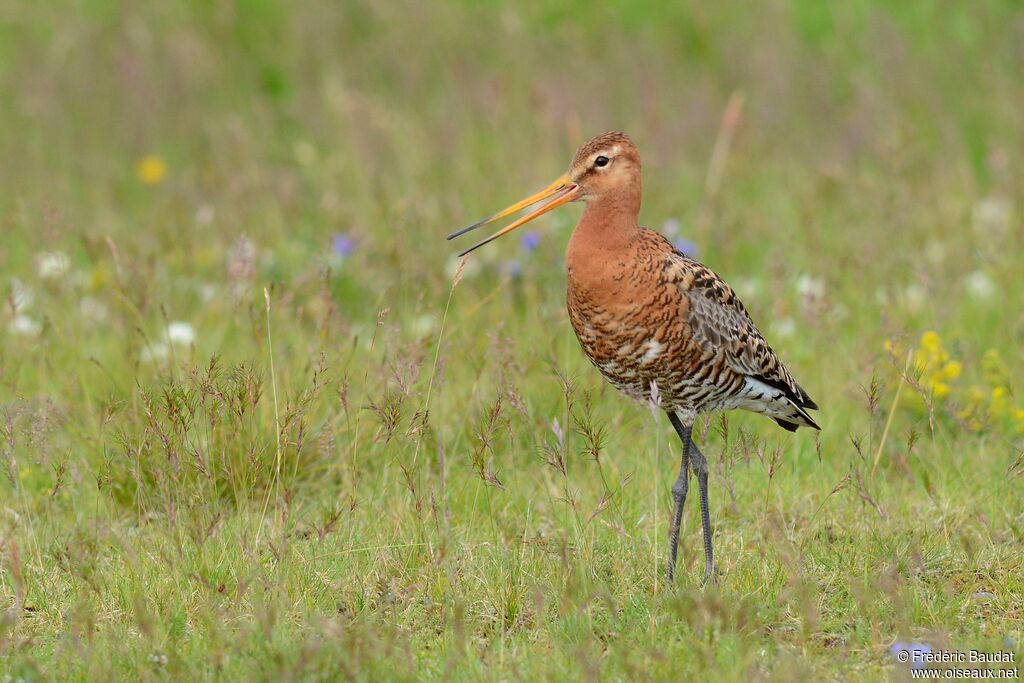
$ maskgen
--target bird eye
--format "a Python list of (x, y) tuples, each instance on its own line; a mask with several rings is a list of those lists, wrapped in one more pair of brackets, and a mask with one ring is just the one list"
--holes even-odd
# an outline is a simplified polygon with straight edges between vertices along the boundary
[(605, 167), (610, 163), (610, 159), (607, 157), (602, 155), (595, 158), (594, 165), (597, 167)]

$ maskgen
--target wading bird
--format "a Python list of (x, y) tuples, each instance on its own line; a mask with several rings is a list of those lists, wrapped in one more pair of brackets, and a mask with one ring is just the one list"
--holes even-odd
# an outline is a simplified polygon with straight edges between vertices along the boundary
[(691, 436), (697, 414), (737, 408), (765, 414), (791, 432), (802, 426), (820, 429), (807, 411), (819, 407), (791, 376), (756, 327), (732, 288), (710, 269), (675, 249), (664, 236), (638, 225), (641, 196), (641, 161), (636, 147), (624, 133), (612, 132), (593, 138), (578, 149), (567, 173), (539, 192), (449, 236), (448, 240), (524, 209), (545, 199), (550, 201), (461, 253), (460, 257), (566, 203), (582, 200), (587, 205), (567, 245), (567, 312), (583, 351), (606, 379), (620, 391), (643, 400), (653, 399), (665, 410), (682, 443), (681, 469), (672, 490), (675, 505), (666, 575), (673, 582), (677, 553), (679, 529), (691, 468), (698, 480), (705, 555), (705, 582), (715, 578), (708, 498), (708, 463)]

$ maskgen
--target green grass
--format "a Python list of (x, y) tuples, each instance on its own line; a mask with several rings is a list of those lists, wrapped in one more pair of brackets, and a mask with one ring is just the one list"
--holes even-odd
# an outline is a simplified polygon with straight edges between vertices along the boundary
[[(909, 676), (888, 652), (893, 640), (1024, 653), (1024, 505), (1021, 494), (1024, 380), (1022, 32), (1024, 13), (1016, 2), (852, 2), (684, 3), (670, 10), (655, 2), (490, 4), (205, 2), (149, 3), (85, 0), (0, 5), (0, 292), (0, 680), (490, 680), (535, 679), (875, 680)], [(609, 128), (629, 131), (645, 156), (643, 223), (658, 229), (674, 218), (708, 264), (736, 286), (758, 325), (821, 408), (822, 434), (784, 432), (759, 415), (731, 414), (699, 425), (711, 465), (711, 501), (721, 581), (705, 591), (696, 500), (686, 509), (677, 588), (660, 582), (679, 447), (667, 421), (607, 388), (579, 351), (564, 310), (563, 247), (580, 209), (569, 207), (539, 221), (540, 247), (528, 254), (515, 235), (474, 254), (456, 288), (450, 231), (535, 190), (563, 171), (576, 144)], [(720, 176), (708, 171), (726, 102), (737, 93), (744, 109)], [(142, 183), (136, 165), (151, 154), (167, 164), (159, 183)], [(166, 340), (174, 322), (191, 324), (195, 339)], [(352, 241), (350, 255), (332, 253), (335, 234)]]

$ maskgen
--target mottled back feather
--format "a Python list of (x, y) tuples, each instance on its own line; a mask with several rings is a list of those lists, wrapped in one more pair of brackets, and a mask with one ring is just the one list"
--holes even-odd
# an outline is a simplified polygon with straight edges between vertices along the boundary
[(623, 272), (612, 266), (577, 268), (577, 258), (596, 263), (594, 254), (578, 255), (571, 244), (569, 255), (570, 276), (568, 302), (570, 317), (584, 351), (609, 381), (625, 393), (647, 397), (652, 382), (657, 384), (660, 398), (668, 409), (698, 413), (719, 409), (740, 408), (764, 413), (790, 431), (799, 426), (819, 428), (807, 411), (818, 407), (793, 378), (761, 334), (732, 288), (709, 268), (679, 252), (659, 233), (639, 228), (621, 261), (632, 264), (629, 280), (622, 280)]
[[(675, 283), (685, 289), (690, 301), (689, 320), (695, 339), (710, 352), (723, 357), (734, 371), (758, 380), (779, 391), (798, 408), (798, 414), (808, 422), (807, 426), (820, 429), (806, 410), (817, 410), (818, 406), (794, 379), (759, 331), (733, 289), (719, 276), (709, 268), (673, 247), (665, 266), (669, 273), (675, 272)], [(779, 425), (793, 432), (798, 425), (776, 418)], [(658, 233), (647, 231), (670, 247), (669, 241)]]

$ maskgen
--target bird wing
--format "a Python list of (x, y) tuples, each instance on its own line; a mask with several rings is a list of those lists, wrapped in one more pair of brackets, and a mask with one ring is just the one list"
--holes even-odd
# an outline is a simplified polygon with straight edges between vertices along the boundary
[(718, 357), (734, 372), (763, 383), (782, 392), (797, 409), (797, 413), (812, 426), (817, 427), (805, 409), (818, 409), (817, 405), (793, 378), (754, 324), (742, 303), (732, 288), (712, 270), (671, 247), (667, 240), (658, 235), (671, 248), (667, 251), (664, 276), (678, 288), (688, 301), (687, 322), (693, 339), (702, 349), (705, 354)]

